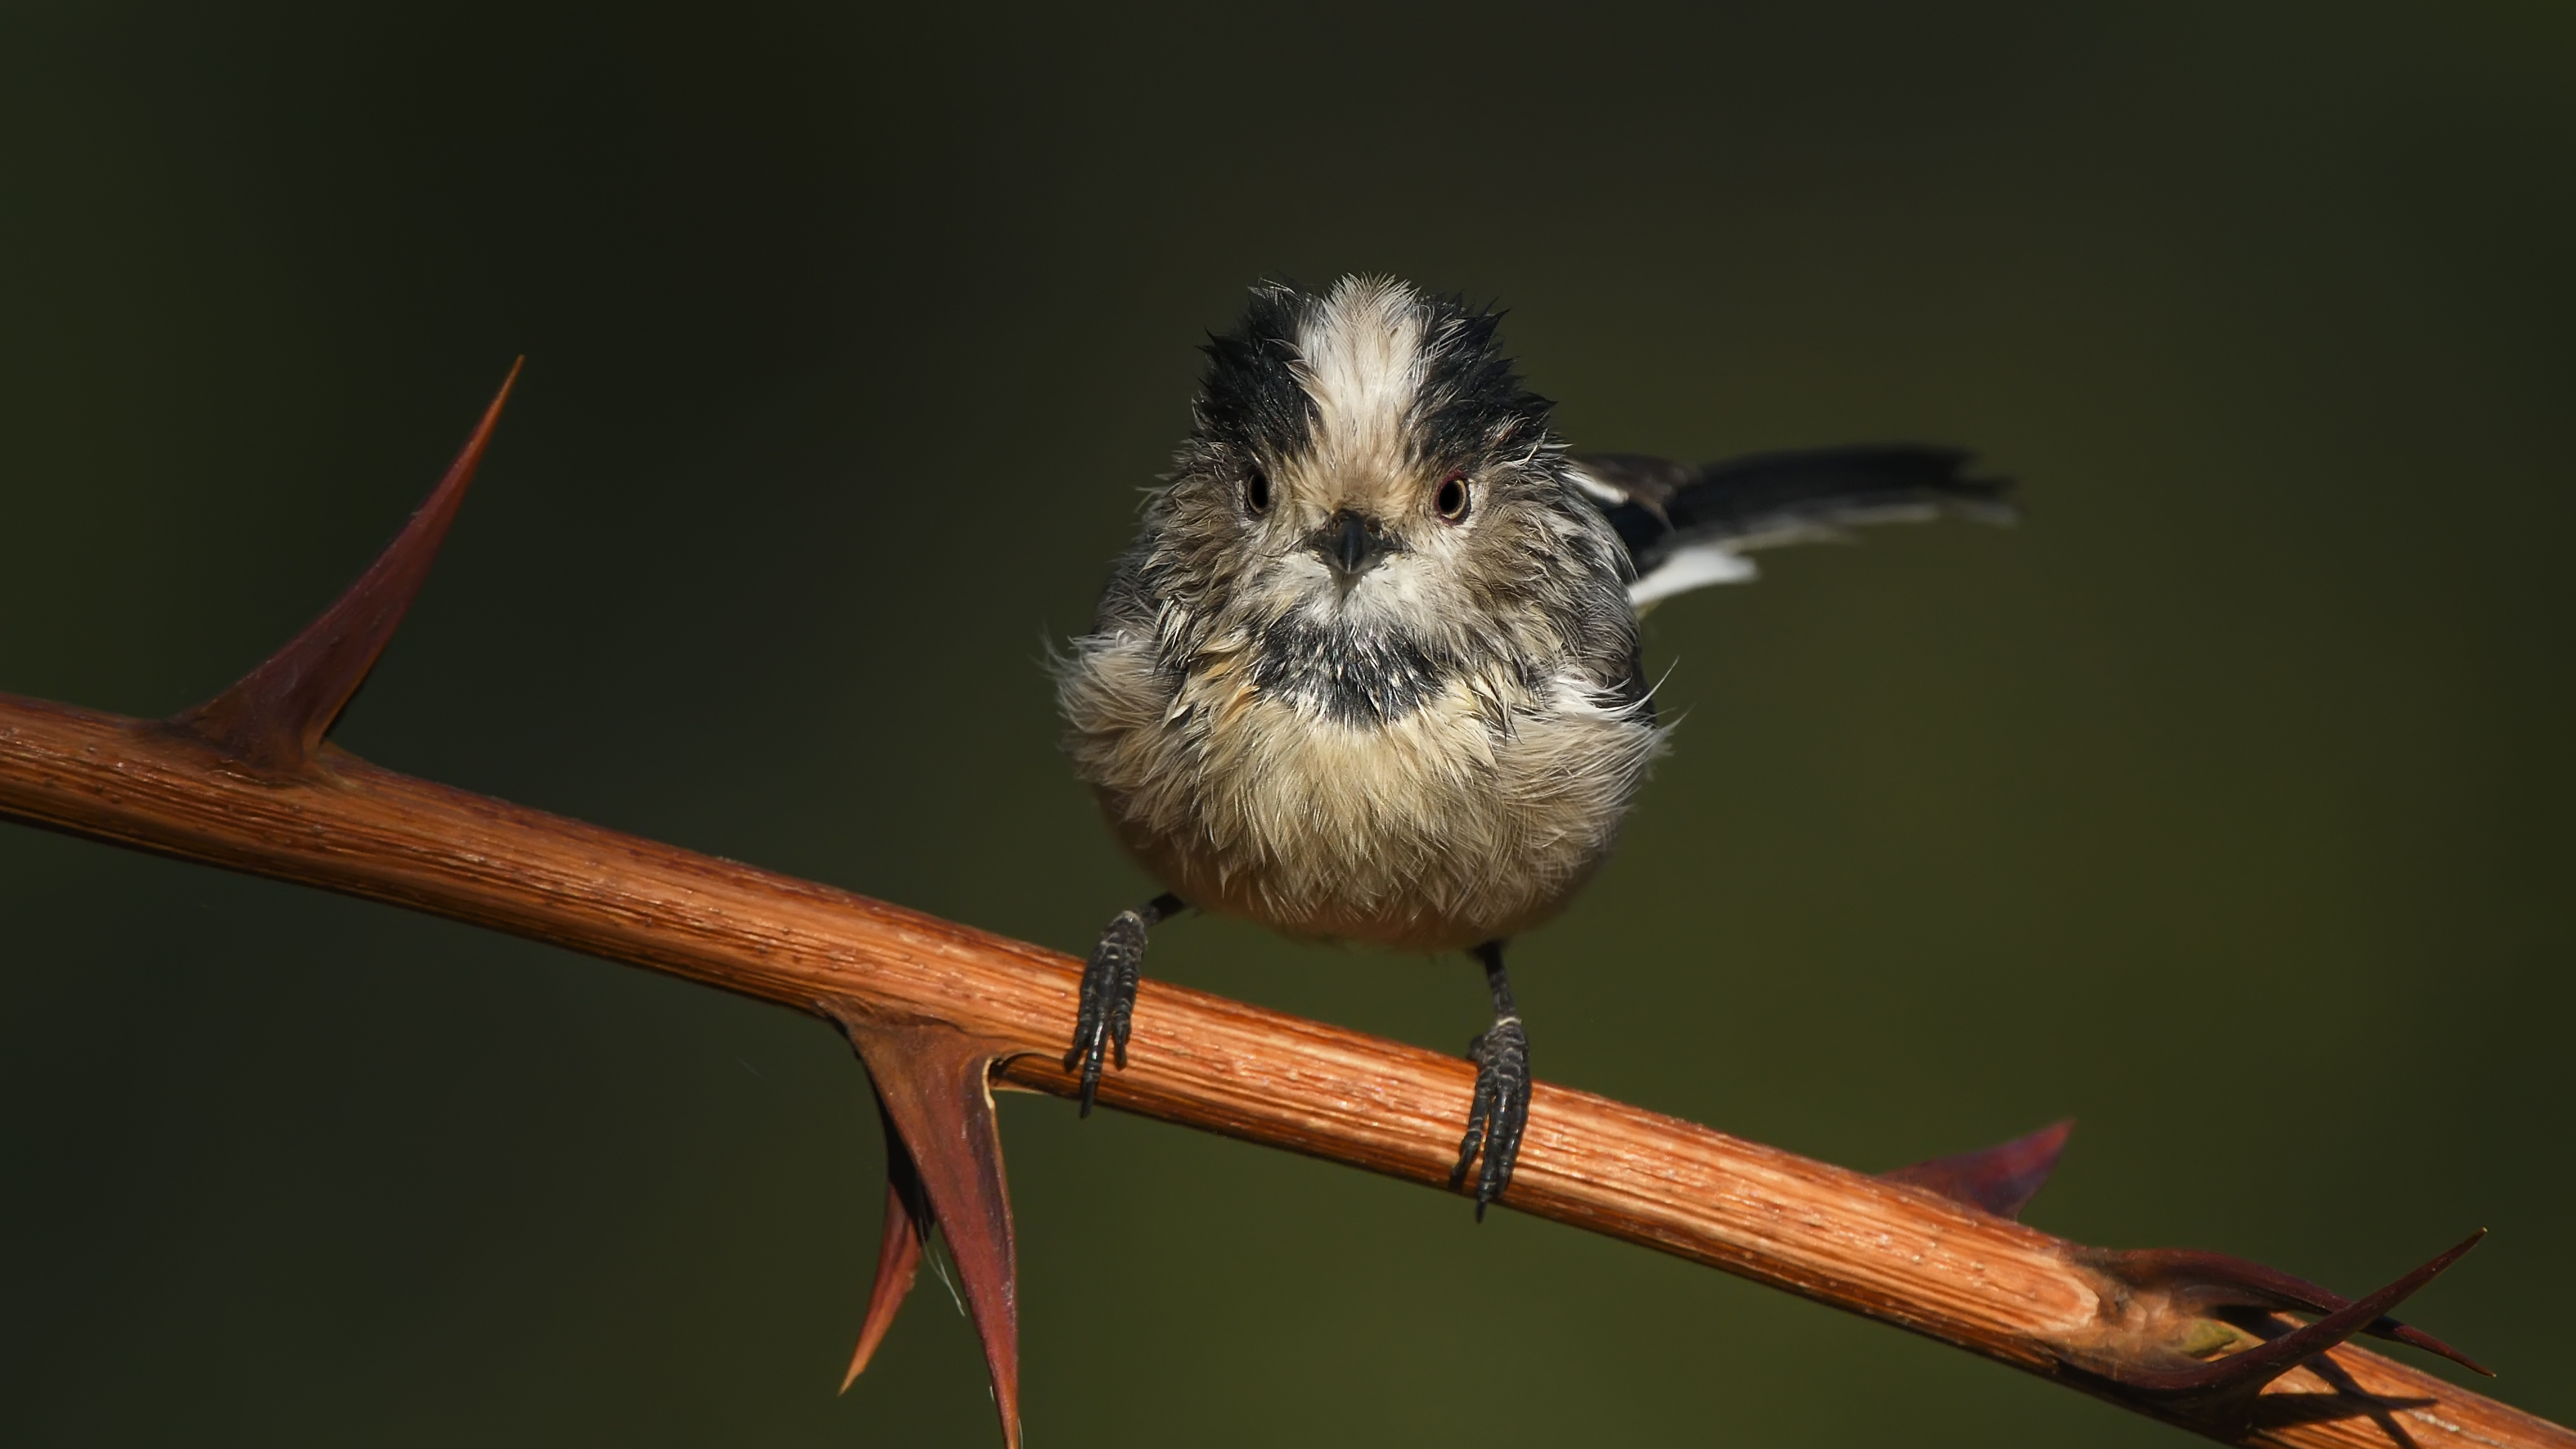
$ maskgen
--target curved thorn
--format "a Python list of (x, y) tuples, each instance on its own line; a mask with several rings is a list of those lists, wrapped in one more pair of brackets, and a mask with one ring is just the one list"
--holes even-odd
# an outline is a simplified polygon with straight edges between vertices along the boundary
[[(2218, 1254), (2207, 1254), (2199, 1275), (2204, 1281), (2238, 1289), (2240, 1298), (2251, 1299), (2250, 1307), (2302, 1309), (2321, 1315), (2345, 1309), (2352, 1300), (2322, 1287), (2269, 1267)], [(2432, 1335), (2391, 1317), (2384, 1316), (2359, 1330), (2364, 1335), (2405, 1343), (2443, 1357), (2484, 1376), (2495, 1377), (2496, 1372)]]
[(968, 1308), (983, 1344), (1007, 1449), (1020, 1446), (1015, 1244), (990, 1081), (991, 1066), (1004, 1049), (940, 1025), (891, 1025), (845, 1018), (843, 1024), (866, 1063), (882, 1107), (917, 1174), (921, 1204), (944, 1236)]
[(2482, 1228), (2457, 1245), (2371, 1294), (2292, 1332), (2193, 1369), (2173, 1370), (2116, 1370), (2112, 1376), (2125, 1387), (2181, 1401), (2186, 1406), (2222, 1412), (2245, 1410), (2267, 1384), (2307, 1360), (2330, 1350), (2379, 1319), (2458, 1260), (2487, 1234)]
[(1881, 1174), (1883, 1179), (1918, 1187), (2006, 1219), (2014, 1219), (2042, 1187), (2056, 1166), (2073, 1127), (2074, 1119), (2065, 1119), (2039, 1130), (1985, 1149), (1920, 1162)]
[(402, 531), (348, 590), (295, 638), (214, 699), (174, 718), (171, 723), (200, 737), (242, 764), (288, 773), (312, 763), (328, 730), (368, 675), (422, 586), (474, 475), (525, 358), (516, 361), (454, 463)]
[(884, 1224), (875, 1276), (857, 1345), (839, 1391), (845, 1393), (871, 1360), (915, 1282), (932, 1222), (922, 1190), (918, 1170), (881, 1098), (878, 1103), (887, 1155), (887, 1189)]
[[(2117, 1270), (2129, 1281), (2140, 1286), (2167, 1286), (2205, 1308), (2232, 1306), (2331, 1314), (2347, 1309), (2354, 1300), (2280, 1270), (2229, 1255), (2201, 1250), (2141, 1250), (2118, 1255)], [(2399, 1320), (2383, 1315), (2358, 1330), (2360, 1334), (2405, 1344), (2445, 1358), (2485, 1377), (2496, 1377), (2495, 1371), (2444, 1341)], [(2484, 1235), (2484, 1229), (2467, 1241), (2472, 1245)]]

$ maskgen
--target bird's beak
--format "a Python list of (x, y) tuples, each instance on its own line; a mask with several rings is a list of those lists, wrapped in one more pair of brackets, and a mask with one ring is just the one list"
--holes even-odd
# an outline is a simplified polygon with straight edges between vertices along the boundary
[(1351, 509), (1336, 511), (1322, 528), (1310, 539), (1309, 547), (1324, 558), (1346, 584), (1357, 579), (1391, 553), (1401, 551), (1402, 545), (1370, 519)]

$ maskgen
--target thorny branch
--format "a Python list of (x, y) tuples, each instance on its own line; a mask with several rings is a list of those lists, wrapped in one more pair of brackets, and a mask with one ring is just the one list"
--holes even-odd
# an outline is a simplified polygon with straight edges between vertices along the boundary
[[(986, 1352), (1006, 1442), (1018, 1443), (1016, 1293), (1010, 1214), (990, 1090), (996, 1084), (1074, 1097), (1081, 1087), (1058, 1063), (1080, 974), (1074, 959), (866, 898), (466, 793), (376, 767), (323, 741), (402, 619), (463, 497), (509, 390), (506, 382), (460, 456), (408, 527), (339, 603), (217, 700), (161, 723), (0, 695), (0, 818), (410, 907), (773, 1001), (837, 1023), (863, 1056), (890, 1130), (887, 1211), (878, 1274), (851, 1374), (862, 1369), (903, 1301), (931, 1227), (945, 1233)], [(2358, 1301), (2226, 1255), (2178, 1250), (2110, 1251), (2059, 1239), (2013, 1221), (2055, 1164), (2067, 1127), (1874, 1178), (1543, 1082), (1506, 1206), (1674, 1254), (1923, 1334), (2231, 1444), (2407, 1449), (2438, 1444), (2576, 1447), (2576, 1435), (2345, 1342), (2364, 1333), (2478, 1365), (2387, 1314), (2474, 1245), (2476, 1235)], [(1472, 1071), (1462, 1060), (1150, 981), (1136, 1015), (1137, 1062), (1100, 1085), (1106, 1105), (1443, 1188)]]

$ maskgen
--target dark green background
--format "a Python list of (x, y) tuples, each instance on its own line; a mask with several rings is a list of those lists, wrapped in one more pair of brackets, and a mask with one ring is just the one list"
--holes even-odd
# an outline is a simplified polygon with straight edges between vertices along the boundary
[[(982, 8), (130, 7), (14, 1), (0, 31), (0, 689), (153, 715), (208, 696), (352, 578), (436, 475), (516, 353), (530, 371), (439, 573), (340, 739), (387, 765), (1076, 949), (1140, 891), (1056, 752), (1042, 649), (1077, 626), (1184, 419), (1197, 342), (1256, 277), (1380, 269), (1509, 304), (1508, 338), (1580, 444), (1681, 454), (1888, 437), (1966, 442), (2026, 483), (2025, 528), (1908, 530), (1770, 560), (1764, 582), (1665, 606), (1650, 641), (1686, 723), (1613, 867), (1514, 960), (1544, 1075), (1871, 1170), (2081, 1119), (2033, 1222), (2093, 1243), (2226, 1248), (2358, 1292), (2483, 1224), (2496, 1235), (2412, 1315), (2504, 1368), (2507, 1400), (2576, 1419), (2569, 955), (2571, 398), (2576, 398), (2576, 31), (2559, 5), (2171, 6), (1298, 9), (1008, 13)], [(780, 1010), (394, 910), (0, 829), (0, 1437), (14, 1443), (984, 1444), (992, 1430), (971, 1333), (929, 1279), (868, 1378), (836, 1400), (877, 1233), (879, 1149), (860, 1070), (826, 1027)], [(1003, 1109), (1021, 1228), (1030, 1444), (2180, 1443), (2175, 1434), (1950, 1350), (1638, 1250), (1324, 1165), (1039, 1098)], [(1483, 1024), (1472, 966), (1296, 947), (1196, 919), (1157, 938), (1156, 975), (1451, 1049)]]

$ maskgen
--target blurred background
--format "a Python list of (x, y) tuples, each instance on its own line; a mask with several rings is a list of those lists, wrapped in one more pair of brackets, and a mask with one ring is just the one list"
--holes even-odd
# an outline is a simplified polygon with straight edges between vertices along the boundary
[[(2576, 1420), (2569, 911), (2570, 397), (2576, 397), (2576, 24), (2559, 5), (1852, 5), (1238, 9), (14, 4), (0, 18), (0, 689), (158, 716), (214, 693), (328, 601), (407, 517), (518, 353), (529, 371), (432, 586), (338, 738), (389, 766), (1078, 950), (1143, 892), (1058, 754), (1042, 651), (1079, 627), (1185, 417), (1200, 342), (1257, 278), (1379, 269), (1509, 306), (1508, 341), (1579, 445), (1682, 455), (1884, 438), (1963, 443), (2025, 485), (2026, 526), (1876, 531), (1862, 547), (1767, 555), (1763, 581), (1662, 607), (1649, 646), (1684, 726), (1612, 868), (1514, 961), (1542, 1075), (1871, 1171), (2077, 1117), (2074, 1146), (2029, 1219), (2089, 1243), (2228, 1249), (2358, 1293), (2484, 1224), (2495, 1236), (2408, 1315), (2503, 1368), (2502, 1398)], [(0, 826), (0, 1436), (19, 1444), (981, 1444), (993, 1439), (980, 1354), (928, 1277), (868, 1377), (836, 1399), (877, 1237), (881, 1149), (861, 1070), (827, 1027), (778, 1009), (402, 912)], [(1030, 1444), (2175, 1444), (2180, 1435), (1931, 1343), (1625, 1246), (1321, 1164), (1040, 1098), (1003, 1108), (1020, 1227)], [(1485, 1024), (1472, 964), (1300, 947), (1197, 918), (1157, 934), (1153, 975), (1451, 1050)]]

